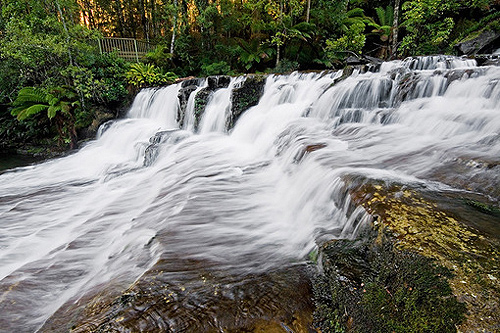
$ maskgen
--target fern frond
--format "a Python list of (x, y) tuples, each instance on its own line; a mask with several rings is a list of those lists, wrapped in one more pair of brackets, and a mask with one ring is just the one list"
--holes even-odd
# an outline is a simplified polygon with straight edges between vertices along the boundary
[(13, 101), (12, 106), (20, 106), (24, 104), (32, 104), (45, 103), (46, 101), (46, 95), (44, 91), (39, 88), (31, 87), (26, 87), (21, 89), (18, 93), (18, 95), (15, 101)]
[(14, 108), (11, 112), (11, 114), (17, 116), (17, 119), (21, 121), (26, 119), (42, 111), (46, 110), (48, 106), (43, 104), (35, 104), (28, 107), (20, 107)]

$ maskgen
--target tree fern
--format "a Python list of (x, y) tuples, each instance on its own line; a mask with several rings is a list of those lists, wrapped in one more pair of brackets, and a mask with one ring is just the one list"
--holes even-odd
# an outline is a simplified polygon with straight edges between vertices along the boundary
[(72, 88), (63, 86), (59, 86), (46, 90), (34, 87), (25, 87), (20, 90), (17, 97), (11, 104), (11, 114), (15, 116), (21, 121), (45, 111), (47, 112), (47, 117), (51, 120), (55, 119), (55, 124), (59, 133), (60, 139), (69, 139), (72, 148), (76, 147), (76, 134), (74, 118), (74, 110), (80, 106), (77, 93)]
[(46, 99), (47, 95), (41, 89), (32, 87), (25, 87), (20, 90), (16, 99), (12, 102), (13, 109), (11, 110), (11, 114), (17, 117), (18, 120), (24, 120), (47, 109), (49, 106)]

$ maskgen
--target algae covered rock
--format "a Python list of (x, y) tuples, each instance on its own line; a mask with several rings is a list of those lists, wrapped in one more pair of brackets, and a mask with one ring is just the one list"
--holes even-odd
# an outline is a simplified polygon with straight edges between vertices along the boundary
[[(320, 291), (331, 290), (333, 296), (320, 292), (317, 297), (318, 308), (317, 317), (318, 326), (322, 327), (330, 322), (356, 332), (369, 327), (366, 331), (437, 332), (455, 331), (466, 332), (495, 332), (500, 330), (500, 292), (499, 273), (500, 243), (498, 238), (500, 222), (495, 202), (485, 203), (486, 198), (478, 194), (453, 191), (437, 191), (423, 187), (394, 184), (366, 180), (363, 184), (352, 182), (349, 191), (354, 203), (362, 206), (376, 221), (355, 241), (344, 240), (324, 245), (322, 250), (324, 270)], [(378, 318), (368, 319), (374, 313), (383, 314), (385, 319), (380, 323)], [(402, 318), (400, 314), (411, 308), (419, 315), (408, 313)], [(442, 308), (439, 312), (424, 309), (423, 307)], [(329, 296), (332, 310), (327, 312)], [(413, 328), (404, 330), (404, 326)], [(360, 307), (352, 306), (353, 302)]]
[(315, 313), (316, 327), (324, 332), (456, 332), (456, 326), (464, 320), (465, 306), (457, 301), (446, 279), (451, 276), (449, 269), (437, 265), (433, 260), (412, 252), (396, 249), (390, 235), (382, 227), (378, 230), (367, 227), (356, 240), (340, 240), (327, 243), (321, 248), (323, 272), (315, 283), (315, 298), (317, 309)]
[(233, 127), (235, 123), (242, 113), (247, 110), (251, 107), (257, 105), (264, 91), (265, 80), (266, 78), (265, 76), (255, 75), (251, 75), (246, 78), (240, 85), (239, 87), (235, 87), (232, 92), (231, 99), (231, 114), (227, 121), (226, 127), (229, 129)]

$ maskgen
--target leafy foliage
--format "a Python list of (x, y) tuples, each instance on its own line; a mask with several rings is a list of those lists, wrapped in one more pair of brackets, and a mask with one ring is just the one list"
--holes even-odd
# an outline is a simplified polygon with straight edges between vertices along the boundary
[(202, 75), (206, 76), (217, 75), (224, 75), (229, 74), (231, 73), (231, 69), (229, 65), (225, 61), (221, 61), (219, 62), (218, 62), (207, 64), (202, 65)]
[[(452, 51), (452, 44), (478, 34), (484, 29), (499, 30), (498, 16), (500, 5), (498, 0), (404, 0), (396, 13), (392, 7), (397, 1), (381, 0), (289, 0), (251, 0), (243, 1), (221, 0), (147, 0), (114, 1), (104, 0), (2, 0), (0, 18), (0, 105), (7, 105), (17, 98), (19, 91), (24, 87), (37, 87), (46, 91), (53, 87), (70, 86), (76, 92), (81, 107), (75, 109), (77, 126), (86, 126), (95, 116), (96, 109), (109, 108), (116, 110), (127, 100), (129, 86), (136, 88), (171, 83), (177, 76), (225, 74), (248, 72), (285, 72), (298, 69), (319, 69), (344, 65), (343, 61), (347, 56), (366, 54), (383, 58), (391, 56), (393, 42), (399, 44), (399, 55), (416, 55)], [(142, 60), (146, 63), (131, 66), (114, 54), (99, 54), (97, 39), (104, 37), (131, 37), (147, 40), (158, 46)], [(46, 124), (39, 115), (24, 120), (22, 126), (30, 126), (29, 132), (35, 136), (38, 125), (40, 138), (47, 135)], [(395, 14), (399, 17), (398, 40), (393, 40)], [(2, 132), (7, 140), (19, 138), (12, 130)], [(3, 110), (2, 120), (11, 113)], [(3, 121), (4, 129), (13, 122)]]
[(34, 87), (25, 87), (19, 91), (17, 98), (12, 103), (12, 107), (11, 114), (21, 121), (34, 116), (45, 111), (49, 120), (55, 120), (57, 129), (60, 135), (59, 140), (70, 143), (72, 148), (76, 148), (76, 132), (74, 120), (75, 109), (80, 106), (77, 93), (69, 87), (56, 87), (49, 90), (45, 90)]
[(177, 78), (175, 74), (171, 72), (164, 73), (158, 68), (152, 64), (135, 63), (130, 65), (130, 67), (126, 74), (126, 77), (129, 83), (135, 86), (140, 88), (145, 87), (154, 86), (173, 83)]

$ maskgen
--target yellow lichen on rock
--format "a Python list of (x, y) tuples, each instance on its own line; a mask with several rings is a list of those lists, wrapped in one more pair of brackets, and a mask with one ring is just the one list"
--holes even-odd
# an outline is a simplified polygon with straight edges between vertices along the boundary
[(455, 276), (449, 282), (454, 293), (460, 301), (466, 304), (468, 311), (467, 320), (458, 330), (463, 331), (500, 331), (500, 288), (498, 258), (500, 258), (500, 245), (497, 239), (486, 237), (476, 230), (460, 221), (460, 217), (452, 216), (447, 212), (441, 209), (433, 202), (426, 199), (416, 190), (404, 189), (394, 185), (388, 188), (380, 185), (372, 185), (368, 184), (352, 192), (352, 196), (357, 203), (363, 205), (368, 212), (377, 218), (383, 227), (387, 227), (396, 238), (396, 247), (402, 249), (413, 251), (430, 258), (436, 259), (438, 263), (452, 270)]

